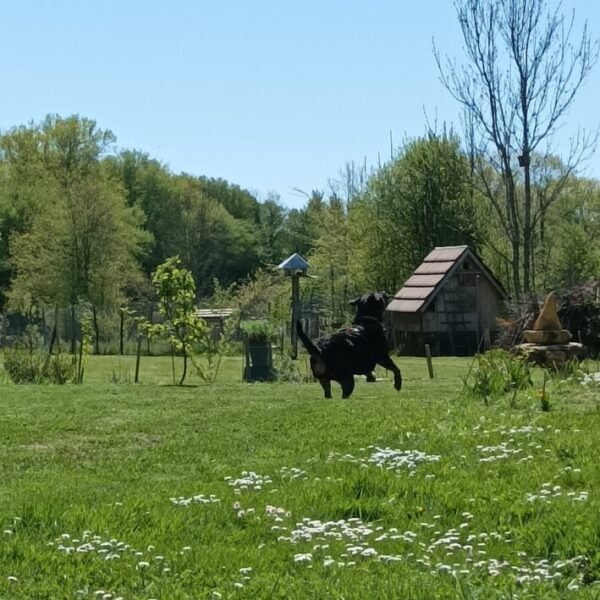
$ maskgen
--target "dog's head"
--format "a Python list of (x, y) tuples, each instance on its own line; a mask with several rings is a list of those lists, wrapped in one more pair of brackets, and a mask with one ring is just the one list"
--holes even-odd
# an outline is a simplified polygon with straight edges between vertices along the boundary
[(351, 301), (350, 304), (356, 308), (356, 312), (355, 319), (365, 317), (371, 317), (377, 319), (379, 322), (383, 322), (385, 309), (388, 303), (388, 296), (386, 293), (372, 292), (371, 293), (365, 294)]

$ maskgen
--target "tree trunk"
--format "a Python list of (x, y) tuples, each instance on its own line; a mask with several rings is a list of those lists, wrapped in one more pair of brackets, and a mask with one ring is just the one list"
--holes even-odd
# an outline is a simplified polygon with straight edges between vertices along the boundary
[(94, 332), (94, 352), (96, 355), (100, 355), (99, 342), (99, 328), (97, 316), (97, 311), (96, 307), (92, 304), (92, 312)]
[[(153, 306), (151, 301), (149, 304), (148, 319), (148, 321), (151, 325), (153, 321)], [(146, 335), (147, 343), (147, 354), (149, 357), (151, 353), (150, 342), (150, 335)]]
[(77, 383), (80, 384), (83, 382), (83, 352), (84, 342), (83, 337), (80, 341), (78, 360), (77, 373)]
[(335, 322), (336, 318), (335, 292), (334, 271), (334, 266), (330, 262), (330, 284), (331, 304), (331, 308), (332, 318)]
[(134, 383), (138, 383), (139, 379), (140, 362), (141, 358), (142, 336), (139, 332), (138, 335), (136, 353), (136, 357), (135, 370)]
[(76, 332), (75, 334), (76, 326), (76, 314), (75, 305), (71, 304), (70, 308), (71, 312), (71, 354), (76, 356)]
[(187, 364), (188, 360), (187, 349), (185, 344), (184, 342), (182, 346), (183, 360), (183, 370), (181, 378), (179, 382), (179, 385), (183, 385), (184, 382), (187, 374)]
[(48, 354), (51, 355), (53, 352), (54, 346), (57, 341), (58, 335), (58, 305), (55, 305), (54, 310), (54, 322), (51, 336), (49, 346)]
[(174, 361), (175, 356), (174, 351), (174, 347), (172, 343), (170, 345), (171, 360), (172, 366), (172, 377), (173, 385), (177, 384), (176, 383), (175, 366), (175, 359)]
[(524, 212), (523, 235), (523, 283), (524, 293), (527, 294), (531, 291), (532, 277), (531, 273), (533, 260), (532, 241), (531, 195), (530, 147), (529, 134), (529, 110), (527, 89), (528, 85), (527, 77), (522, 76), (520, 90), (521, 109), (523, 122), (522, 141), (522, 154), (519, 158), (520, 166), (524, 167)]
[(123, 306), (120, 311), (120, 315), (119, 338), (119, 354), (122, 356), (124, 353), (124, 324), (125, 318)]
[(511, 262), (514, 293), (517, 299), (521, 296), (520, 265), (520, 249), (521, 241), (517, 210), (517, 200), (513, 174), (510, 164), (510, 159), (507, 153), (503, 151), (502, 155), (503, 161), (503, 175), (506, 188), (506, 206), (510, 227), (509, 226), (512, 250), (512, 258)]
[(532, 248), (531, 210), (530, 169), (528, 163), (525, 169), (524, 202), (523, 248), (523, 285), (524, 293), (527, 294), (531, 291), (532, 275), (532, 259), (533, 255)]

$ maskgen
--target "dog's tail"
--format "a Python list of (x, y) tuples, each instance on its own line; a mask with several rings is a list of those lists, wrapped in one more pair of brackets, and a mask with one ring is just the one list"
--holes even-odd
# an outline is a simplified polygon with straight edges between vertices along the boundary
[(304, 332), (302, 328), (301, 320), (296, 320), (296, 330), (299, 338), (302, 343), (308, 352), (312, 356), (320, 356), (321, 352)]

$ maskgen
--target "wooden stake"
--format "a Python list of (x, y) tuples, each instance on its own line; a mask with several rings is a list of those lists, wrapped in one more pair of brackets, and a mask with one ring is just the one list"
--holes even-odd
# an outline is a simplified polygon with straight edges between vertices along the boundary
[(136, 356), (134, 383), (138, 383), (139, 379), (139, 372), (141, 355), (142, 341), (142, 335), (138, 333), (137, 347)]
[(429, 378), (432, 379), (434, 378), (434, 375), (432, 363), (431, 352), (429, 344), (425, 344), (425, 352), (427, 363), (429, 374)]

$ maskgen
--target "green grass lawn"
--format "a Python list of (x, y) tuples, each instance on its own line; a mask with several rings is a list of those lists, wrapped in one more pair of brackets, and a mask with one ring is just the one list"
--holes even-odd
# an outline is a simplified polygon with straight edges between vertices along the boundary
[(600, 598), (600, 466), (600, 387), (550, 380), (547, 390), (551, 411), (541, 411), (539, 372), (533, 389), (521, 392), (511, 408), (510, 397), (485, 405), (465, 395), (462, 379), (471, 365), (468, 359), (435, 359), (436, 379), (429, 381), (424, 359), (394, 358), (404, 373), (404, 389), (398, 394), (383, 371), (377, 384), (358, 383), (352, 398), (344, 401), (334, 383), (334, 400), (324, 400), (318, 383), (242, 384), (240, 359), (227, 358), (216, 384), (209, 385), (192, 378), (184, 388), (172, 385), (170, 358), (143, 358), (140, 384), (133, 385), (134, 357), (91, 357), (82, 386), (0, 386), (0, 599), (26, 599), (341, 598)]

